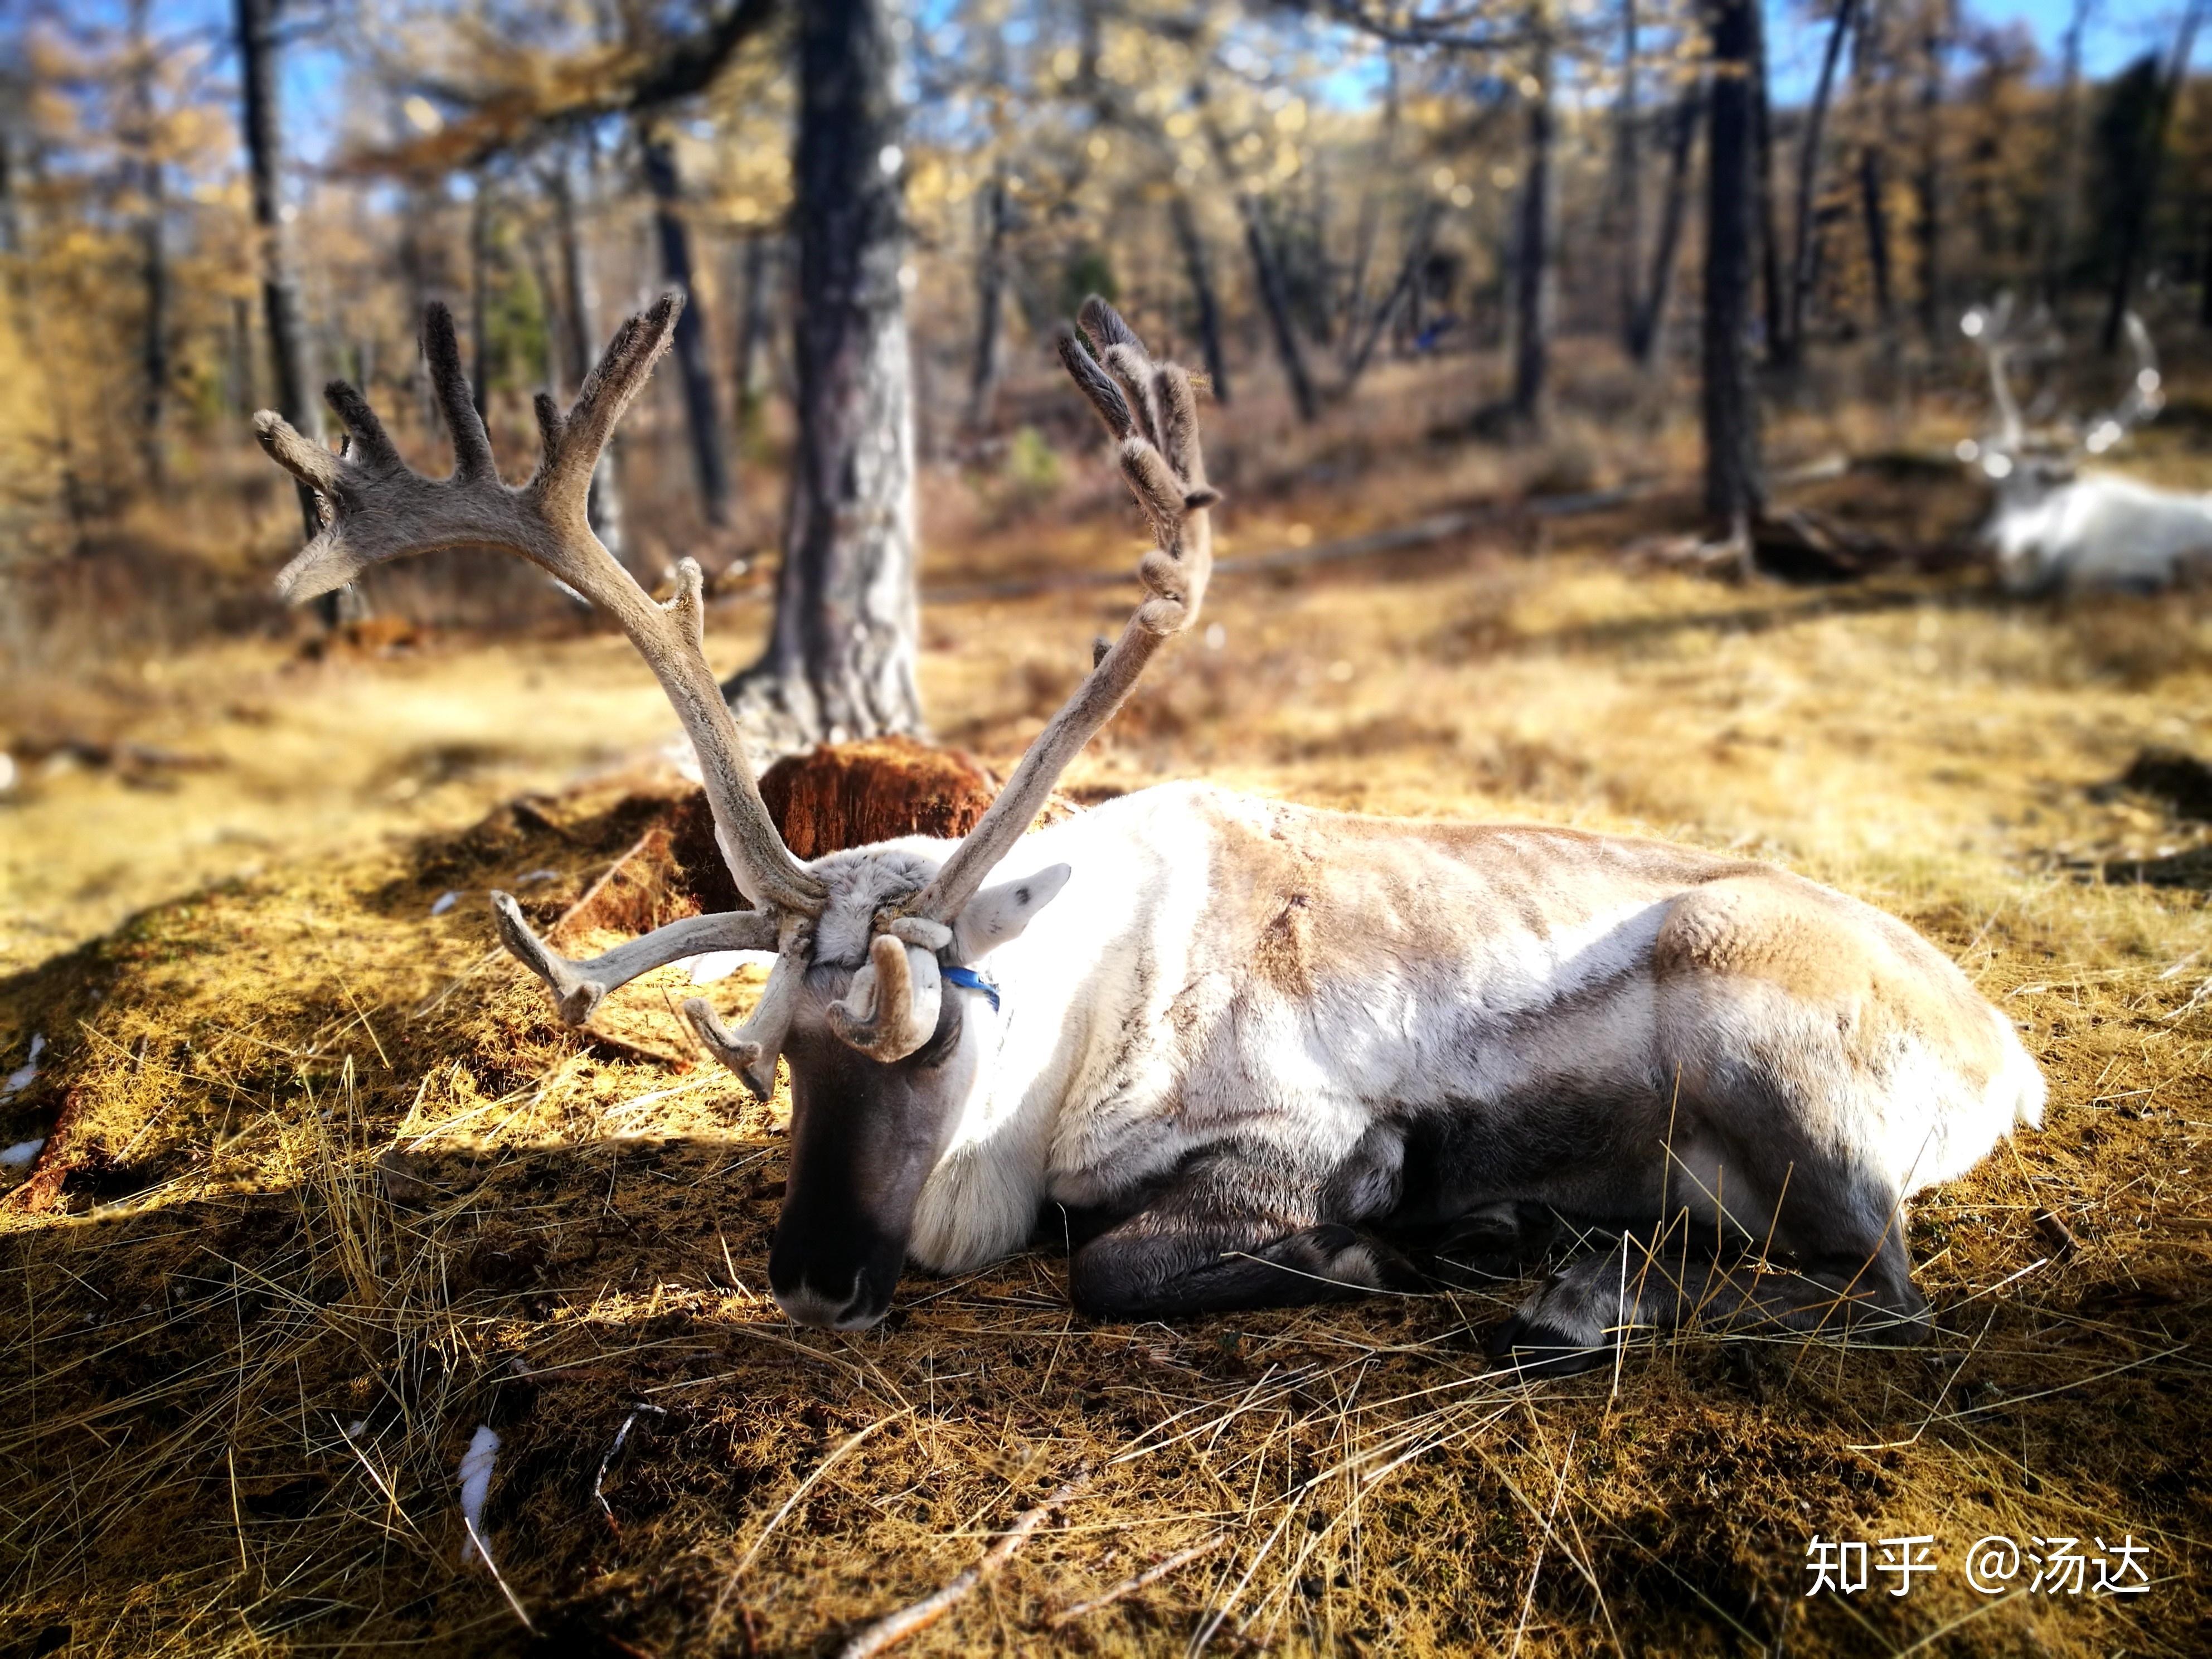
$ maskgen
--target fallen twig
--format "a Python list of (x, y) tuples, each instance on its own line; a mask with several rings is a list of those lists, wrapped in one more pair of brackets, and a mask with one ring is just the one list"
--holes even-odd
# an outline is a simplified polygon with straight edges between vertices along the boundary
[(610, 1529), (619, 1536), (620, 1527), (604, 1494), (604, 1485), (614, 1461), (621, 1453), (640, 1415), (646, 1413), (666, 1417), (665, 1408), (640, 1402), (626, 1417), (597, 1470), (592, 1494), (605, 1513)]
[(0, 1199), (0, 1206), (22, 1213), (41, 1213), (61, 1203), (64, 1184), (70, 1176), (91, 1161), (76, 1146), (77, 1123), (83, 1104), (82, 1091), (73, 1087), (65, 1095), (63, 1107), (35, 1157), (28, 1179)]
[(841, 1659), (863, 1659), (884, 1651), (930, 1625), (993, 1577), (1049, 1516), (1089, 1485), (1093, 1471), (1086, 1465), (1073, 1478), (1019, 1516), (982, 1559), (927, 1596), (863, 1628), (840, 1650)]
[(1226, 1543), (1228, 1534), (1218, 1532), (1200, 1543), (1170, 1555), (1151, 1567), (1124, 1580), (1098, 1595), (1068, 1607), (1048, 1620), (1049, 1627), (1056, 1629), (1144, 1589)]

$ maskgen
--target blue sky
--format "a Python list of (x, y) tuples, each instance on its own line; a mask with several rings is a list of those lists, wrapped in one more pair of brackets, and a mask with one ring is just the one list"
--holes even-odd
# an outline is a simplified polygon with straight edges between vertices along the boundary
[[(289, 53), (284, 93), (286, 123), (296, 158), (313, 162), (326, 155), (337, 136), (335, 90), (343, 72), (333, 54), (308, 45)], [(2147, 49), (2166, 46), (2180, 8), (2178, 0), (2100, 0), (2085, 36), (2084, 63), (2093, 78), (2108, 76)], [(1817, 68), (1824, 27), (1808, 24), (1802, 0), (1766, 0), (1777, 95), (1785, 101), (1799, 101), (1809, 92)], [(2054, 63), (2075, 0), (1966, 0), (1966, 14), (1987, 23), (2021, 22)], [(156, 27), (165, 33), (228, 33), (234, 0), (156, 0)], [(2212, 28), (2200, 34), (2195, 60), (2200, 69), (2212, 64)], [(290, 9), (305, 15), (315, 8), (299, 3)], [(95, 0), (94, 12), (107, 8)]]
[[(2084, 70), (2093, 79), (2107, 77), (2147, 50), (2169, 48), (2182, 7), (2164, 0), (2097, 0), (2083, 41)], [(1808, 94), (1816, 74), (1824, 28), (1808, 26), (1803, 7), (1791, 0), (1765, 0), (1778, 95), (1794, 102)], [(2055, 70), (2073, 11), (2075, 0), (1966, 0), (1962, 9), (1967, 18), (1986, 24), (2025, 26)], [(2212, 64), (2212, 29), (2200, 33), (2192, 60), (2200, 70)]]

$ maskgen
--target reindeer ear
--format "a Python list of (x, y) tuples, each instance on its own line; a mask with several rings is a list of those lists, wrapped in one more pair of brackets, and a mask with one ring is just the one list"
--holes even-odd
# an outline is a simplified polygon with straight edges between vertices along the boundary
[(954, 941), (957, 952), (963, 959), (971, 961), (1018, 936), (1034, 916), (1061, 890), (1072, 875), (1072, 866), (1063, 863), (1048, 866), (1024, 878), (985, 888), (965, 905), (954, 925)]

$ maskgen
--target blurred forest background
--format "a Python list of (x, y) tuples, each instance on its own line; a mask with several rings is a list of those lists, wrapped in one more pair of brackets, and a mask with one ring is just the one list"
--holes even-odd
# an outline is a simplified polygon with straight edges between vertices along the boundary
[[(448, 304), (510, 477), (532, 453), (532, 395), (570, 396), (617, 321), (664, 285), (690, 295), (673, 356), (601, 465), (592, 510), (600, 534), (649, 587), (689, 554), (707, 568), (728, 691), (764, 756), (827, 738), (964, 729), (925, 707), (923, 660), (959, 623), (934, 602), (1124, 572), (1124, 514), (1050, 356), (1048, 332), (1093, 290), (1206, 376), (1228, 556), (1321, 558), (1465, 534), (1465, 517), (1647, 501), (1612, 541), (1725, 570), (1729, 548), (1798, 576), (1971, 562), (1992, 481), (1953, 453), (1997, 423), (1988, 371), (1960, 319), (2003, 295), (2034, 321), (2029, 421), (2094, 421), (2136, 374), (2122, 319), (2139, 310), (2168, 368), (2165, 420), (2121, 462), (2193, 488), (2196, 404), (2179, 395), (2212, 309), (2212, 85), (2191, 73), (2202, 11), (2045, 0), (2002, 17), (1959, 0), (1530, 0), (1516, 6), (1445, 0), (4, 0), (0, 29), (0, 785), (20, 790), (85, 766), (172, 793), (197, 768), (235, 803), (288, 790), (305, 751), (257, 789), (236, 769), (279, 769), (271, 665), (588, 633), (573, 601), (526, 568), (460, 552), (378, 570), (313, 615), (285, 616), (269, 584), (315, 511), (251, 442), (257, 408), (336, 441), (319, 389), (332, 375), (360, 382), (418, 464), (446, 465), (416, 339), (426, 302)], [(566, 775), (601, 752), (580, 742), (494, 778), (519, 732), (573, 728), (507, 716), (506, 736), (406, 722), (391, 699), (374, 719), (398, 750), (353, 787), (422, 821), (440, 787)], [(152, 820), (122, 811), (70, 845), (113, 838), (115, 856), (65, 880), (109, 924), (169, 878), (125, 878)], [(17, 848), (17, 883), (62, 882), (55, 860)], [(228, 854), (178, 866), (179, 883), (237, 866)], [(234, 812), (201, 837), (264, 838)]]
[[(415, 338), (423, 303), (443, 299), (463, 320), (479, 398), (519, 466), (534, 391), (570, 392), (614, 321), (663, 283), (690, 294), (677, 365), (630, 426), (599, 489), (603, 533), (648, 582), (688, 552), (727, 584), (760, 570), (798, 525), (784, 480), (805, 416), (912, 428), (928, 544), (1052, 502), (1082, 431), (1048, 375), (1045, 332), (1095, 289), (1208, 374), (1234, 444), (1261, 447), (1343, 412), (1422, 397), (1480, 439), (1553, 447), (1553, 483), (1588, 485), (1594, 425), (1651, 440), (1695, 413), (1714, 207), (1741, 180), (1749, 277), (1741, 329), (1765, 396), (1803, 410), (1863, 402), (1893, 443), (1932, 395), (1971, 422), (1980, 371), (1956, 332), (1960, 311), (2008, 289), (2053, 307), (2081, 361), (2114, 350), (2123, 306), (2144, 306), (2163, 344), (2212, 318), (2212, 98), (2188, 70), (2200, 13), (2056, 0), (2002, 22), (1959, 0), (1529, 0), (1527, 5), (1175, 0), (930, 0), (909, 8), (723, 0), (7, 0), (0, 39), (0, 652), (41, 676), (98, 654), (277, 624), (265, 580), (298, 528), (286, 485), (252, 449), (248, 416), (267, 405), (316, 430), (324, 377), (358, 380), (404, 435), (435, 439)], [(393, 577), (356, 607), (486, 629), (545, 622), (560, 600), (479, 560)], [(866, 407), (823, 414), (858, 356), (805, 361), (807, 299), (856, 281), (878, 325), (911, 333), (911, 366)], [(915, 714), (880, 701), (808, 727), (899, 726)], [(817, 106), (814, 175), (793, 162)]]

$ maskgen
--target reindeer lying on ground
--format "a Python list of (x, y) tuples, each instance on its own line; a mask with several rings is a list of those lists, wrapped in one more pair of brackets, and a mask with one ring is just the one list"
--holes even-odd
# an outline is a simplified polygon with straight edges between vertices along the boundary
[(2153, 341), (2139, 317), (2130, 312), (2124, 321), (2136, 365), (2127, 392), (2114, 409), (2085, 423), (2030, 434), (2010, 385), (2010, 366), (2015, 355), (2049, 355), (2056, 347), (2055, 332), (2049, 328), (2016, 330), (2009, 295), (1990, 308), (1975, 307), (1962, 318), (1961, 329), (1985, 354), (2001, 427), (1996, 434), (1960, 444), (1960, 459), (1979, 467), (1996, 489), (1996, 503), (1981, 534), (1996, 556), (2000, 581), (2017, 593), (2102, 588), (2157, 589), (2170, 586), (2195, 566), (2212, 570), (2212, 496), (2162, 489), (2117, 473), (2080, 471), (2081, 457), (2106, 453), (2163, 405), (2162, 384)]
[(685, 1006), (702, 1042), (763, 1100), (784, 1058), (792, 1075), (791, 1171), (768, 1267), (776, 1302), (801, 1323), (857, 1330), (883, 1319), (905, 1263), (967, 1272), (1022, 1248), (1046, 1207), (1073, 1243), (1071, 1294), (1090, 1316), (1133, 1320), (1308, 1301), (1419, 1282), (1391, 1239), (1451, 1249), (1557, 1214), (1614, 1238), (1550, 1278), (1493, 1341), (1532, 1371), (1589, 1364), (1628, 1332), (1705, 1318), (1909, 1340), (1926, 1328), (1904, 1240), (1906, 1196), (1968, 1170), (2016, 1124), (2039, 1121), (2044, 1083), (2009, 1027), (1938, 951), (1881, 912), (1773, 867), (1692, 848), (1533, 825), (1470, 825), (1365, 818), (1179, 784), (1129, 796), (1025, 837), (1058, 775), (1113, 714), (1163, 643), (1194, 622), (1211, 571), (1210, 504), (1191, 385), (1094, 299), (1060, 355), (1117, 443), (1120, 465), (1159, 542), (1138, 570), (1146, 597), (965, 838), (899, 840), (799, 863), (776, 836), (703, 653), (700, 572), (687, 561), (671, 602), (650, 600), (590, 533), (583, 508), (595, 457), (670, 337), (675, 295), (623, 325), (567, 416), (538, 398), (544, 457), (526, 485), (501, 483), (443, 310), (430, 312), (425, 349), (458, 453), (455, 476), (436, 483), (408, 471), (357, 391), (337, 382), (328, 393), (352, 441), (341, 458), (261, 414), (264, 447), (328, 502), (327, 526), (278, 579), (295, 602), (330, 590), (376, 562), (449, 545), (493, 545), (532, 559), (616, 618), (653, 669), (696, 747), (723, 853), (756, 909), (680, 921), (589, 961), (565, 961), (533, 936), (511, 897), (494, 896), (500, 935), (580, 1024), (612, 988), (655, 967), (712, 950), (773, 950), (776, 962), (752, 1018), (732, 1032), (702, 999)]

